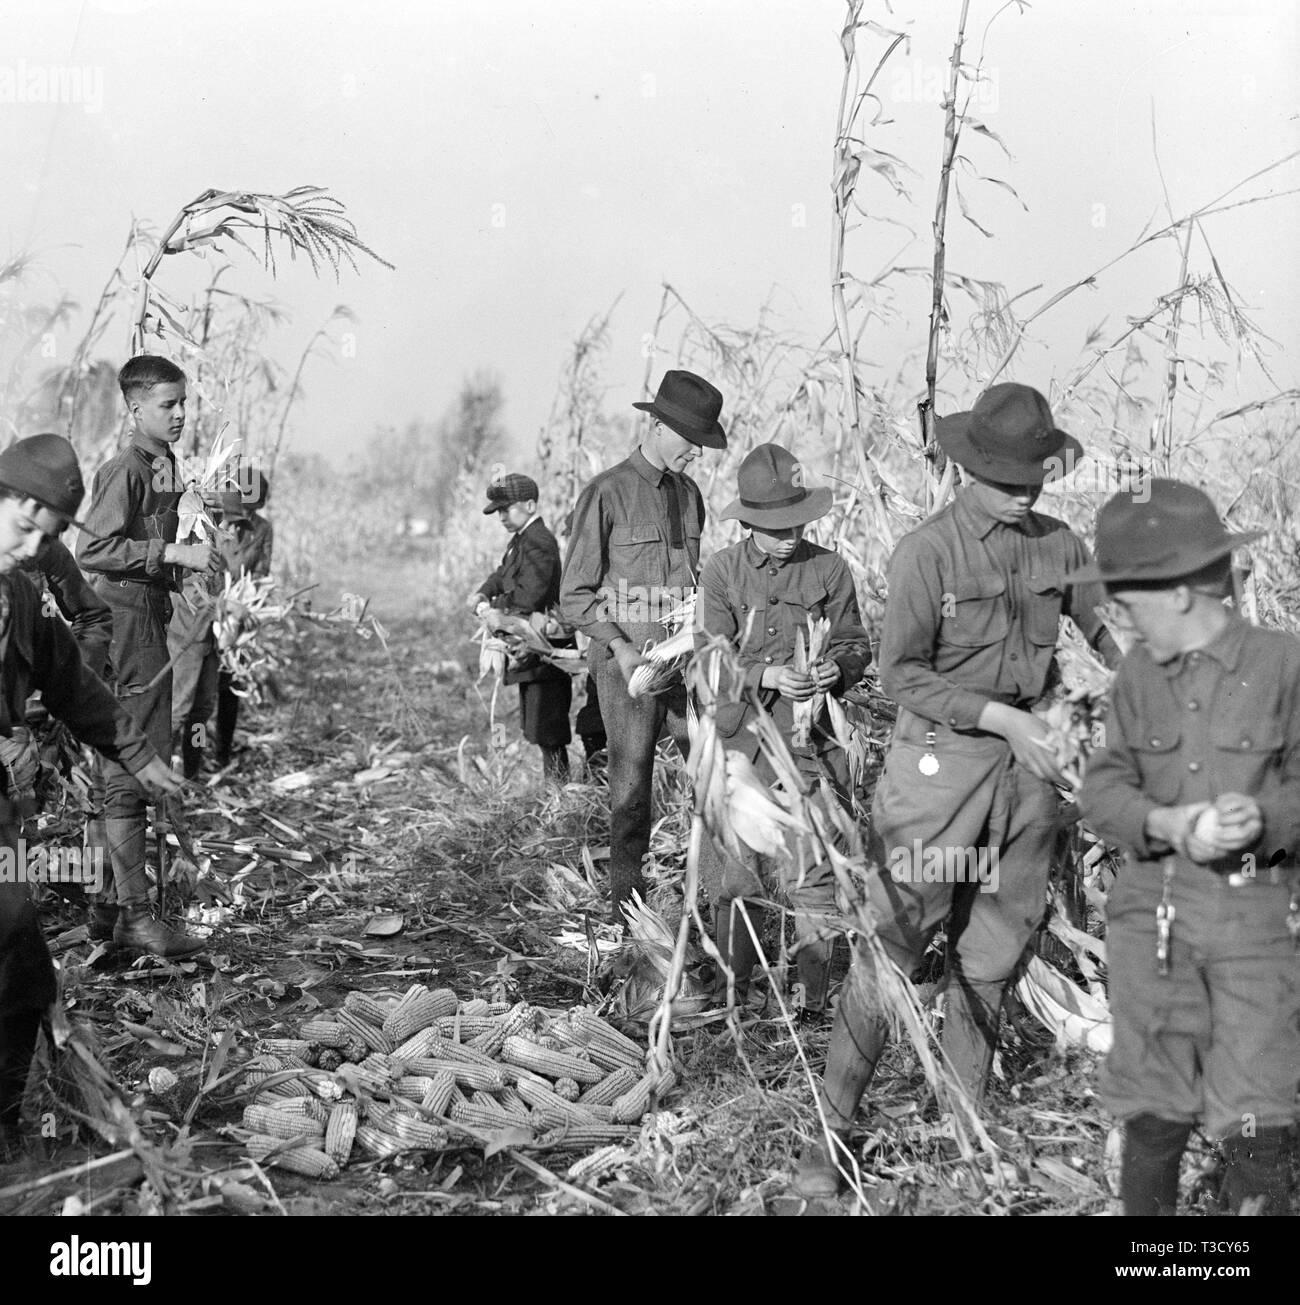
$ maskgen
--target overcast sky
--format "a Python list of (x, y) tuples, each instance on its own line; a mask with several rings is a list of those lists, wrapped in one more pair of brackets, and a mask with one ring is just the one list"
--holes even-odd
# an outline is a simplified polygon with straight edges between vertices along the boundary
[[(704, 317), (744, 326), (774, 286), (787, 328), (814, 339), (829, 326), (830, 155), (841, 75), (840, 0), (661, 0), (639, 4), (574, 0), (447, 0), (377, 4), (248, 0), (2, 0), (6, 40), (0, 55), (0, 253), (35, 252), (56, 283), (88, 308), (117, 256), (133, 215), (161, 225), (206, 186), (279, 191), (304, 183), (324, 185), (345, 202), (362, 238), (394, 264), (316, 283), (305, 265), (283, 265), (278, 282), (238, 254), (240, 289), (273, 294), (294, 316), (273, 347), (286, 367), (337, 302), (358, 314), (354, 357), (313, 364), (293, 442), (336, 455), (380, 424), (441, 413), (467, 372), (488, 366), (504, 380), (509, 429), (525, 450), (548, 411), (566, 350), (585, 322), (620, 294), (609, 373), (611, 406), (637, 399), (662, 278), (668, 278)], [(994, 240), (950, 214), (950, 269), (1024, 288), (1059, 289), (1120, 251), (1163, 206), (1150, 143), (1153, 102), (1166, 180), (1180, 214), (1300, 146), (1300, 7), (1291, 0), (1038, 0), (1023, 13), (1011, 6), (993, 25), (976, 113), (1008, 143), (1010, 164), (987, 139), (972, 139), (971, 157), (1016, 188), (1028, 211), (995, 187), (966, 182), (966, 199)], [(917, 237), (878, 223), (851, 236), (848, 264), (864, 276), (895, 260), (925, 264), (942, 128), (939, 94), (960, 0), (899, 2), (871, 14), (912, 34), (877, 84), (891, 122), (873, 129), (872, 142), (916, 167), (910, 210), (876, 180), (859, 188), (868, 207), (912, 221)], [(1225, 271), (1265, 331), (1289, 346), (1300, 324), (1295, 262), (1300, 196), (1217, 218), (1207, 227)], [(1076, 360), (1086, 326), (1141, 313), (1177, 279), (1176, 251), (1164, 244), (1127, 264), (1044, 324), (1042, 347), (1024, 355), (1018, 377), (1042, 386)], [(19, 103), (23, 78), (40, 66), (86, 69), (81, 103)], [(913, 320), (864, 338), (867, 359), (887, 362), (924, 338), (924, 284), (903, 297)], [(1300, 168), (1289, 164), (1242, 194), (1300, 187)], [(974, 43), (998, 5), (974, 0), (970, 28)], [(1247, 399), (1271, 389), (1253, 364), (1239, 380)], [(1298, 383), (1294, 360), (1280, 352), (1272, 360), (1281, 385)]]

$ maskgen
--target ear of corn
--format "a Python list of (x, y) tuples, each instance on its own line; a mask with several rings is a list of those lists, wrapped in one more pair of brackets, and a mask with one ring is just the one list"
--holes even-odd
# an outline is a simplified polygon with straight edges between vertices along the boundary
[(389, 1158), (401, 1153), (407, 1146), (396, 1137), (370, 1124), (361, 1124), (356, 1129), (354, 1142), (373, 1157), (381, 1159)]
[[(338, 1020), (354, 1037), (364, 1043), (370, 1050), (385, 1053), (391, 1053), (395, 1046), (377, 1025), (349, 1010), (338, 1011)], [(353, 997), (358, 994), (348, 994)]]
[(508, 1062), (552, 1078), (567, 1077), (582, 1083), (595, 1083), (604, 1077), (604, 1071), (592, 1063), (564, 1053), (542, 1048), (536, 1044), (518, 1036), (505, 1039), (501, 1055)]
[(408, 1062), (411, 1073), (423, 1076), (436, 1077), (442, 1074), (449, 1074), (457, 1084), (473, 1089), (497, 1091), (506, 1084), (501, 1066), (493, 1064), (484, 1065), (458, 1060), (439, 1060), (431, 1058), (419, 1058)]
[(472, 999), (461, 1004), (459, 1010), (462, 1015), (471, 1017), (486, 1016), (490, 1014), (490, 1005), (485, 999)]
[(257, 1045), (260, 1052), (282, 1055), (294, 1056), (305, 1064), (311, 1048), (311, 1042), (306, 1039), (284, 1038), (260, 1039)]
[(361, 991), (352, 991), (347, 994), (344, 1003), (344, 1009), (375, 1026), (381, 1026), (392, 1012), (389, 1005), (380, 1003)]
[(494, 1022), (492, 1027), (483, 1031), (471, 1039), (468, 1045), (470, 1048), (490, 1057), (495, 1056), (500, 1050), (507, 1035), (503, 1023), (499, 1020)]
[(382, 1028), (390, 1041), (396, 1045), (438, 1022), (441, 1018), (455, 1013), (456, 1007), (456, 995), (445, 988), (431, 992), (426, 992), (409, 1001), (405, 1000), (383, 1020)]
[(277, 1151), (274, 1149), (282, 1144), (279, 1139), (269, 1136), (254, 1136), (249, 1139), (247, 1146), (248, 1153), (253, 1159), (315, 1179), (332, 1179), (338, 1177), (338, 1164), (323, 1152), (312, 1147), (302, 1146)]
[(394, 1106), (386, 1106), (379, 1103), (372, 1103), (370, 1121), (375, 1126), (396, 1139), (408, 1148), (431, 1149), (441, 1149), (447, 1145), (448, 1135), (444, 1128), (407, 1113)]
[(292, 1097), (274, 1097), (266, 1101), (255, 1101), (254, 1104), (269, 1105), (283, 1114), (303, 1116), (325, 1124), (331, 1111), (316, 1097), (299, 1095)]
[(270, 1106), (251, 1104), (244, 1108), (242, 1123), (244, 1127), (255, 1133), (282, 1139), (323, 1137), (325, 1127), (319, 1120), (300, 1114), (284, 1113)]
[(432, 1048), (437, 1047), (442, 1041), (435, 1028), (430, 1027), (419, 1031), (397, 1046), (393, 1054), (397, 1059), (408, 1060), (432, 1055)]
[(435, 1081), (433, 1077), (407, 1074), (397, 1080), (392, 1089), (394, 1093), (404, 1099), (416, 1102), (422, 1102)]
[(438, 1033), (444, 1039), (452, 1042), (457, 1045), (464, 1045), (482, 1034), (496, 1030), (500, 1024), (500, 1017), (468, 1017), (461, 1015), (443, 1016), (437, 1020)]
[(446, 1114), (453, 1093), (456, 1089), (455, 1079), (451, 1074), (443, 1072), (432, 1076), (428, 1079), (430, 1086), (420, 1103), (422, 1108), (438, 1115)]
[(345, 1061), (356, 1063), (362, 1060), (368, 1054), (370, 1047), (363, 1039), (348, 1031), (348, 1041), (341, 1050)]
[(626, 1092), (635, 1087), (640, 1077), (640, 1073), (632, 1068), (621, 1066), (612, 1071), (578, 1098), (578, 1103), (585, 1106), (596, 1105), (610, 1105)]
[(583, 1122), (593, 1122), (594, 1118), (586, 1108), (576, 1102), (567, 1100), (554, 1092), (550, 1085), (541, 1080), (531, 1078), (521, 1078), (517, 1088), (520, 1097), (535, 1111), (551, 1116)]
[(671, 1069), (659, 1073), (649, 1072), (631, 1089), (618, 1098), (613, 1104), (614, 1119), (618, 1122), (630, 1124), (640, 1120), (647, 1110), (652, 1095), (661, 1096), (671, 1089), (675, 1082), (675, 1075)]
[(572, 1012), (570, 1021), (573, 1027), (589, 1034), (593, 1040), (607, 1044), (613, 1049), (621, 1049), (638, 1064), (644, 1064), (645, 1049), (588, 1009), (580, 1008)]
[(437, 1042), (432, 1042), (426, 1054), (429, 1058), (460, 1061), (485, 1067), (499, 1069), (500, 1063), (488, 1055), (463, 1043), (456, 1042), (441, 1037)]
[(337, 1049), (325, 1048), (320, 1052), (317, 1062), (319, 1068), (328, 1072), (332, 1072), (338, 1069), (344, 1062), (343, 1056)]
[(340, 1166), (345, 1165), (351, 1153), (358, 1124), (358, 1114), (355, 1104), (351, 1102), (338, 1102), (330, 1113), (325, 1133), (324, 1148), (326, 1154)]
[(574, 1162), (565, 1174), (568, 1181), (593, 1185), (630, 1162), (633, 1158), (630, 1152), (616, 1144), (609, 1144)]
[(536, 1146), (567, 1150), (587, 1149), (626, 1140), (635, 1135), (635, 1129), (616, 1125), (570, 1123), (558, 1127), (536, 1138)]
[(554, 1089), (556, 1095), (570, 1102), (576, 1102), (580, 1094), (579, 1086), (576, 1080), (570, 1077), (562, 1077), (556, 1081)]
[(519, 1125), (503, 1112), (491, 1110), (466, 1102), (452, 1105), (450, 1117), (453, 1121), (481, 1131), (492, 1132), (499, 1132)]
[(521, 1002), (510, 1008), (501, 1021), (504, 1036), (523, 1034), (536, 1027), (540, 1019), (540, 1013), (536, 1011), (526, 1003)]

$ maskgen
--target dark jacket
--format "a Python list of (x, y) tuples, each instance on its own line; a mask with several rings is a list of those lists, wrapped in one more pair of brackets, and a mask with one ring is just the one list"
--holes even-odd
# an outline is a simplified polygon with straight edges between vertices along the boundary
[(42, 596), (41, 615), (48, 618), (54, 616), (43, 596), (48, 593), (58, 611), (69, 624), (86, 665), (97, 675), (105, 675), (112, 634), (112, 611), (86, 580), (66, 546), (54, 538), (47, 538), (30, 561), (24, 563), (22, 570), (31, 579)]
[[(512, 536), (500, 565), (479, 588), (479, 592), (498, 610), (525, 617), (537, 612), (544, 612), (557, 604), (559, 598), (561, 563), (558, 542), (538, 515), (522, 530)], [(510, 664), (504, 677), (504, 683), (511, 684), (567, 677), (567, 673), (534, 656)]]

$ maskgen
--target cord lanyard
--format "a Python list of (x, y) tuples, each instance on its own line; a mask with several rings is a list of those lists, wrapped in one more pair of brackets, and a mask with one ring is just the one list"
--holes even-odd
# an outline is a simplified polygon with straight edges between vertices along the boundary
[(1171, 900), (1172, 885), (1174, 874), (1175, 861), (1172, 856), (1166, 858), (1164, 863), (1161, 901), (1156, 910), (1157, 943), (1156, 948), (1156, 968), (1158, 976), (1165, 977), (1170, 974), (1170, 954), (1173, 924), (1176, 912)]

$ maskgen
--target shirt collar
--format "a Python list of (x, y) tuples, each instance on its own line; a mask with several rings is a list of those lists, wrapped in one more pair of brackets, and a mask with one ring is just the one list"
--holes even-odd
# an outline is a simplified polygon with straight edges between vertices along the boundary
[(171, 445), (159, 440), (138, 433), (132, 436), (132, 445), (151, 460), (162, 456), (175, 459)]
[(985, 539), (995, 526), (1001, 524), (980, 505), (973, 494), (964, 491), (957, 493), (954, 511), (954, 515), (963, 530), (981, 540)]
[(666, 469), (653, 467), (648, 461), (638, 446), (631, 454), (628, 459), (629, 463), (643, 479), (657, 487), (660, 485)]
[(516, 538), (520, 536), (532, 526), (536, 522), (540, 521), (541, 517), (540, 513), (535, 511), (519, 529), (515, 534)]
[(770, 565), (782, 567), (804, 559), (807, 554), (807, 539), (801, 539), (789, 558), (782, 561), (763, 551), (754, 541), (752, 535), (747, 535), (744, 541), (746, 558), (755, 569)]
[(1234, 614), (1220, 632), (1205, 646), (1176, 656), (1161, 666), (1165, 673), (1170, 678), (1183, 670), (1189, 657), (1194, 653), (1213, 658), (1229, 671), (1235, 670), (1240, 660), (1247, 632), (1251, 628), (1248, 622)]

